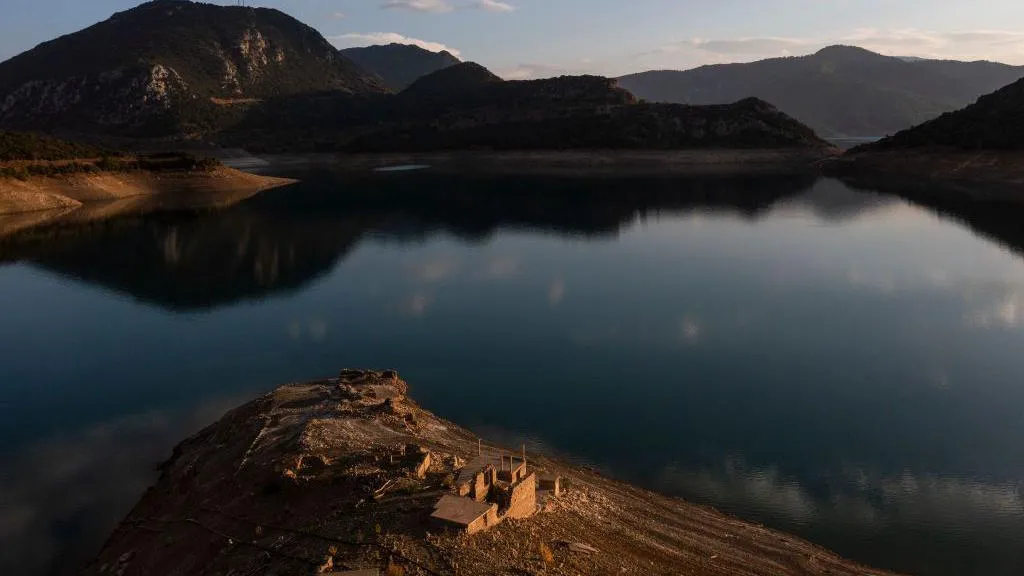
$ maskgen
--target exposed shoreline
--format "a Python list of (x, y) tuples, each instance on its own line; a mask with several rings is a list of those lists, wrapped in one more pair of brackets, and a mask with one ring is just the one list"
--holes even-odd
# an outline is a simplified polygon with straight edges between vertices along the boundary
[(161, 210), (226, 207), (266, 190), (290, 184), (296, 180), (247, 173), (227, 167), (220, 167), (210, 172), (135, 172), (81, 173), (51, 176), (32, 176), (26, 179), (0, 178), (0, 237), (27, 228), (60, 221), (86, 222), (131, 213), (144, 213)]
[[(452, 489), (451, 478), (481, 450), (477, 436), (426, 411), (406, 396), (407, 385), (392, 373), (343, 371), (341, 378), (286, 385), (225, 415), (221, 420), (176, 447), (161, 476), (112, 535), (85, 574), (315, 573), (319, 567), (332, 566), (334, 570), (381, 569), (392, 563), (408, 574), (679, 574), (886, 574), (848, 561), (803, 540), (699, 506), (605, 478), (595, 472), (535, 454), (527, 455), (531, 474), (562, 477), (569, 488), (561, 497), (545, 499), (531, 518), (505, 520), (472, 536), (438, 527), (429, 516), (437, 500)], [(430, 458), (411, 468), (390, 454), (412, 454), (406, 446)]]
[(926, 149), (870, 151), (858, 151), (848, 152), (823, 164), (825, 175), (866, 179), (882, 177), (917, 186), (931, 182), (957, 188), (968, 197), (976, 196), (985, 197), (997, 196), (1006, 199), (1024, 199), (1024, 152), (988, 150), (971, 151), (938, 148)]

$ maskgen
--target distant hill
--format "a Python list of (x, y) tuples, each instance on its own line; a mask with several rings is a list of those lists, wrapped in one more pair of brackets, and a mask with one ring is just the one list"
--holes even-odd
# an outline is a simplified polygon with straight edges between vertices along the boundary
[(947, 148), (971, 150), (1024, 150), (1024, 80), (1020, 80), (991, 94), (979, 98), (977, 102), (959, 111), (944, 114), (938, 118), (899, 133), (873, 144), (861, 147), (857, 151), (923, 148)]
[(988, 62), (961, 62), (894, 58), (849, 46), (831, 46), (809, 56), (771, 59), (752, 63), (705, 66), (687, 71), (652, 71), (621, 77), (620, 84), (640, 98), (652, 101), (694, 104), (722, 104), (748, 97), (756, 97), (767, 101), (827, 137), (888, 135), (970, 104), (978, 97), (1020, 79), (1024, 74), (1024, 68)]
[(744, 148), (824, 148), (828, 146), (808, 128), (764, 102), (753, 98), (727, 105), (699, 106), (641, 103), (613, 79), (594, 76), (573, 76), (527, 81), (504, 81), (476, 63), (464, 63), (427, 75), (399, 94), (366, 98), (326, 94), (303, 95), (275, 100), (257, 108), (237, 132), (227, 135), (231, 143), (280, 151), (301, 149), (373, 152), (485, 149), (500, 150)]
[(392, 43), (393, 44), (345, 49), (341, 51), (344, 56), (357, 64), (367, 71), (377, 75), (385, 86), (395, 91), (403, 90), (420, 78), (439, 70), (459, 64), (461, 61), (447, 51), (434, 52), (412, 45)]
[(0, 128), (69, 129), (150, 135), (185, 134), (208, 129), (254, 101), (316, 90), (331, 90), (357, 94), (385, 92), (379, 81), (339, 54), (318, 32), (277, 10), (195, 3), (184, 0), (154, 0), (80, 31), (48, 42), (0, 64)]
[(488, 85), (502, 82), (502, 79), (477, 63), (465, 62), (441, 69), (416, 80), (402, 92), (405, 99), (414, 98), (443, 98), (465, 93)]

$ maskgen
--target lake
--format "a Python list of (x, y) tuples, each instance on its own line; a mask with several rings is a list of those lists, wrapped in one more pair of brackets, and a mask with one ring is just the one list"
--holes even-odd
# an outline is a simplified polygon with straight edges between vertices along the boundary
[(791, 532), (870, 565), (926, 575), (1024, 574), (1024, 260), (1023, 208), (992, 201), (964, 201), (919, 187), (896, 196), (871, 186), (805, 176), (596, 179), (448, 177), (415, 170), (352, 178), (311, 171), (302, 184), (265, 193), (229, 209), (133, 217), (0, 239), (0, 573), (66, 574), (90, 556), (156, 476), (154, 470), (175, 444), (229, 409), (285, 382), (329, 376), (344, 367), (398, 368), (422, 405), (497, 442), (518, 443), (594, 466), (607, 474)]

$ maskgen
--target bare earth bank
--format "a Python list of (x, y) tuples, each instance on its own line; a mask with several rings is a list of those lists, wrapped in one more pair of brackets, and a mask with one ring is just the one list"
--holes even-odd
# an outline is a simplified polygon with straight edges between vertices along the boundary
[(222, 166), (210, 172), (151, 173), (137, 172), (84, 173), (50, 176), (33, 176), (23, 180), (12, 178), (0, 178), (0, 215), (60, 208), (73, 208), (88, 204), (141, 197), (159, 197), (162, 202), (183, 204), (207, 198), (250, 196), (263, 190), (291, 183), (291, 180), (250, 174)]
[(527, 518), (513, 519), (513, 515), (474, 535), (438, 526), (430, 517), (438, 500), (463, 485), (460, 475), (482, 453), (498, 460), (500, 449), (482, 447), (470, 432), (424, 411), (406, 396), (407, 385), (391, 372), (342, 371), (340, 378), (284, 386), (227, 414), (219, 422), (180, 444), (162, 469), (162, 475), (113, 534), (86, 574), (153, 575), (188, 574), (309, 574), (357, 569), (386, 570), (388, 574), (501, 575), (562, 574), (882, 575), (797, 538), (727, 516), (712, 509), (651, 493), (554, 460), (527, 453), (528, 472), (546, 480), (559, 475), (567, 488), (561, 496), (539, 499)]
[(986, 185), (985, 193), (1024, 198), (1024, 151), (973, 151), (942, 149), (921, 149), (917, 150), (895, 150), (856, 152), (847, 153), (824, 164), (826, 172), (842, 176), (869, 177), (873, 175), (901, 179), (912, 179), (919, 183), (930, 180), (938, 182), (958, 183), (966, 185), (977, 184)]
[(0, 238), (25, 230), (48, 225), (79, 224), (129, 214), (144, 214), (156, 211), (227, 207), (266, 190), (296, 182), (289, 179), (250, 174), (222, 166), (212, 172), (163, 173), (157, 174), (143, 172), (121, 173), (88, 173), (53, 176), (34, 176), (27, 179), (0, 178)]

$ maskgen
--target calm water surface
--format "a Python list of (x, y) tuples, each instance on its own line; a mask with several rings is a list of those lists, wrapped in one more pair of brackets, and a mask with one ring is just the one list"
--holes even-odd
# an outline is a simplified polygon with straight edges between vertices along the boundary
[(345, 366), (398, 368), (425, 406), (498, 442), (520, 442), (599, 467), (609, 474), (786, 530), (869, 564), (925, 575), (1024, 573), (1024, 269), (1022, 209), (982, 203), (954, 203), (924, 194), (914, 200), (854, 190), (837, 181), (798, 177), (673, 180), (446, 179), (421, 172), (345, 181), (322, 174), (220, 212), (152, 216), (18, 236), (0, 243), (0, 452), (0, 572), (10, 574), (66, 573), (90, 555), (155, 477), (153, 470), (175, 443), (230, 408), (283, 382), (326, 376)]

